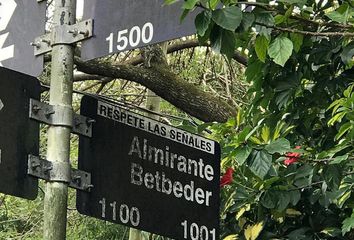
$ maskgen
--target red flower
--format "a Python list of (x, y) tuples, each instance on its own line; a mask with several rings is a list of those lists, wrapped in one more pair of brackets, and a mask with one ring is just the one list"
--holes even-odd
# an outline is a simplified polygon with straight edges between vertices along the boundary
[(224, 187), (226, 185), (230, 185), (233, 181), (233, 175), (234, 169), (230, 167), (230, 168), (227, 169), (225, 173), (221, 178), (220, 183), (220, 187)]
[[(286, 158), (287, 157), (284, 161), (284, 163), (287, 167), (288, 166), (298, 161), (301, 155), (301, 153), (295, 152), (290, 152), (286, 154)], [(300, 146), (296, 146), (295, 149), (299, 149), (302, 147)]]

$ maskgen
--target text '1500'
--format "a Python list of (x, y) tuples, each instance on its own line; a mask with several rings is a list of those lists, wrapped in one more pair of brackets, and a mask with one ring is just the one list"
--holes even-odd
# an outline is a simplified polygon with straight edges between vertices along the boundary
[(109, 35), (106, 39), (107, 43), (108, 41), (109, 53), (111, 53), (115, 51), (114, 47), (116, 47), (118, 51), (123, 51), (129, 48), (129, 49), (137, 47), (143, 44), (143, 45), (147, 44), (151, 42), (154, 36), (154, 28), (152, 23), (148, 22), (141, 27), (139, 26), (133, 26), (132, 28), (128, 29), (124, 29), (117, 32), (117, 34), (111, 33)]

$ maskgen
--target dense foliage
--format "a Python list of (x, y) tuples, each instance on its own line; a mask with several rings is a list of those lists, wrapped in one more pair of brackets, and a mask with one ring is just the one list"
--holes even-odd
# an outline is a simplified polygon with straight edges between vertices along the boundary
[(233, 0), (186, 0), (184, 6), (184, 14), (196, 10), (201, 11), (195, 19), (199, 40), (203, 42), (209, 40), (213, 49), (230, 57), (236, 49), (242, 52), (249, 57), (246, 73), (247, 81), (252, 85), (248, 92), (253, 102), (239, 109), (238, 115), (225, 124), (214, 126), (214, 135), (223, 144), (223, 169), (234, 168), (234, 180), (230, 185), (223, 187), (221, 216), (223, 237), (230, 239), (353, 239), (354, 220), (352, 190), (354, 185), (353, 158), (353, 108), (354, 104), (353, 83), (353, 41), (354, 1), (291, 0), (240, 2)]
[[(191, 11), (199, 11), (195, 21), (200, 44), (211, 46), (215, 52), (224, 54), (229, 61), (203, 50), (181, 53), (169, 59), (174, 72), (184, 79), (229, 102), (239, 110), (226, 124), (203, 124), (196, 128), (183, 121), (181, 127), (201, 132), (206, 126), (212, 130), (212, 136), (221, 143), (223, 149), (222, 168), (225, 174), (222, 179), (221, 208), (222, 238), (251, 240), (260, 239), (354, 239), (354, 196), (351, 192), (354, 185), (353, 145), (354, 131), (353, 125), (354, 117), (353, 68), (354, 43), (353, 39), (354, 1), (300, 0), (285, 0), (242, 2), (234, 0), (185, 0), (182, 18)], [(23, 201), (7, 196), (0, 195), (0, 239), (41, 239), (42, 233), (42, 206), (43, 194), (34, 202)], [(127, 239), (127, 229), (78, 215), (75, 210), (74, 192), (70, 193), (68, 239)], [(75, 89), (114, 97), (141, 106), (146, 99), (146, 88), (127, 82), (109, 78), (108, 81), (81, 82), (75, 83)], [(242, 73), (232, 59), (236, 51), (248, 59), (245, 78), (243, 83), (236, 82), (235, 73)], [(191, 119), (163, 101), (162, 108), (163, 112), (179, 116), (170, 121), (174, 124), (180, 124), (183, 118)], [(72, 160), (77, 158), (77, 139), (72, 139)], [(130, 58), (129, 54), (117, 55), (118, 60)], [(165, 0), (169, 5), (177, 0)], [(159, 238), (148, 234), (146, 238)], [(76, 109), (79, 99), (75, 97)]]

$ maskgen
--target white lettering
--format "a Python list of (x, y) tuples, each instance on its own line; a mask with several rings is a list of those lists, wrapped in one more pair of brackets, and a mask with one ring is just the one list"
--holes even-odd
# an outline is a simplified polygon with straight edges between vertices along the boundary
[[(135, 128), (140, 129), (153, 134), (191, 147), (211, 154), (215, 154), (215, 142), (211, 140), (186, 132), (182, 130), (165, 124), (129, 111), (118, 106), (107, 103), (106, 102), (98, 101), (97, 113), (98, 115), (124, 124)], [(113, 41), (110, 34), (106, 41)], [(145, 158), (147, 149), (143, 148), (144, 156), (144, 160)], [(170, 150), (166, 149), (166, 153)], [(174, 155), (169, 154), (170, 157)], [(198, 164), (202, 164), (200, 161)]]
[(136, 135), (133, 139), (132, 144), (131, 142), (131, 147), (129, 152), (128, 155), (132, 155), (133, 153), (137, 153), (140, 159), (142, 158), (139, 142), (138, 136), (137, 138)]
[[(197, 223), (193, 223), (189, 224), (187, 220), (183, 220), (185, 221), (181, 222), (181, 226), (183, 227), (183, 233), (184, 239), (201, 240), (216, 240), (216, 229), (214, 228), (210, 230), (205, 226), (204, 225), (200, 227)], [(188, 234), (189, 232), (189, 236)], [(209, 237), (210, 235), (210, 239)]]
[(117, 31), (116, 37), (114, 33), (110, 33), (106, 39), (108, 43), (108, 52), (113, 54), (114, 50), (114, 43), (115, 37), (117, 43), (116, 45), (117, 51), (123, 51), (129, 48), (134, 48), (140, 46), (138, 45), (143, 45), (148, 44), (153, 40), (154, 34), (154, 28), (152, 23), (148, 22), (141, 27), (140, 29), (140, 26), (134, 26), (130, 29), (125, 29)]
[[(143, 171), (143, 169), (140, 165), (133, 163), (132, 162), (131, 173), (131, 183), (137, 185), (141, 185), (143, 181), (142, 175)], [(139, 180), (136, 180), (135, 177), (138, 177)], [(139, 171), (136, 171), (137, 170)]]
[(163, 193), (169, 195), (171, 195), (177, 198), (182, 198), (187, 201), (194, 202), (201, 205), (210, 206), (211, 198), (213, 194), (209, 191), (206, 191), (201, 188), (195, 186), (195, 182), (191, 181), (186, 184), (183, 184), (179, 181), (173, 181), (167, 177), (165, 172), (156, 171), (155, 174), (148, 172), (144, 172), (144, 168), (140, 165), (136, 163), (131, 163), (131, 183), (138, 186), (143, 185), (148, 189)]

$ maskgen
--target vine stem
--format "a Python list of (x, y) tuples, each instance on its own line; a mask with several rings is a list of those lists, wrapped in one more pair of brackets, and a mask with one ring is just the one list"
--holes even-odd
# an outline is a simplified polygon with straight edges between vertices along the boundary
[(301, 35), (314, 36), (323, 36), (327, 37), (342, 36), (348, 36), (353, 37), (354, 35), (354, 33), (350, 32), (313, 32), (300, 30), (296, 29), (273, 26), (258, 22), (255, 22), (255, 24), (261, 26), (285, 32), (303, 34)]

